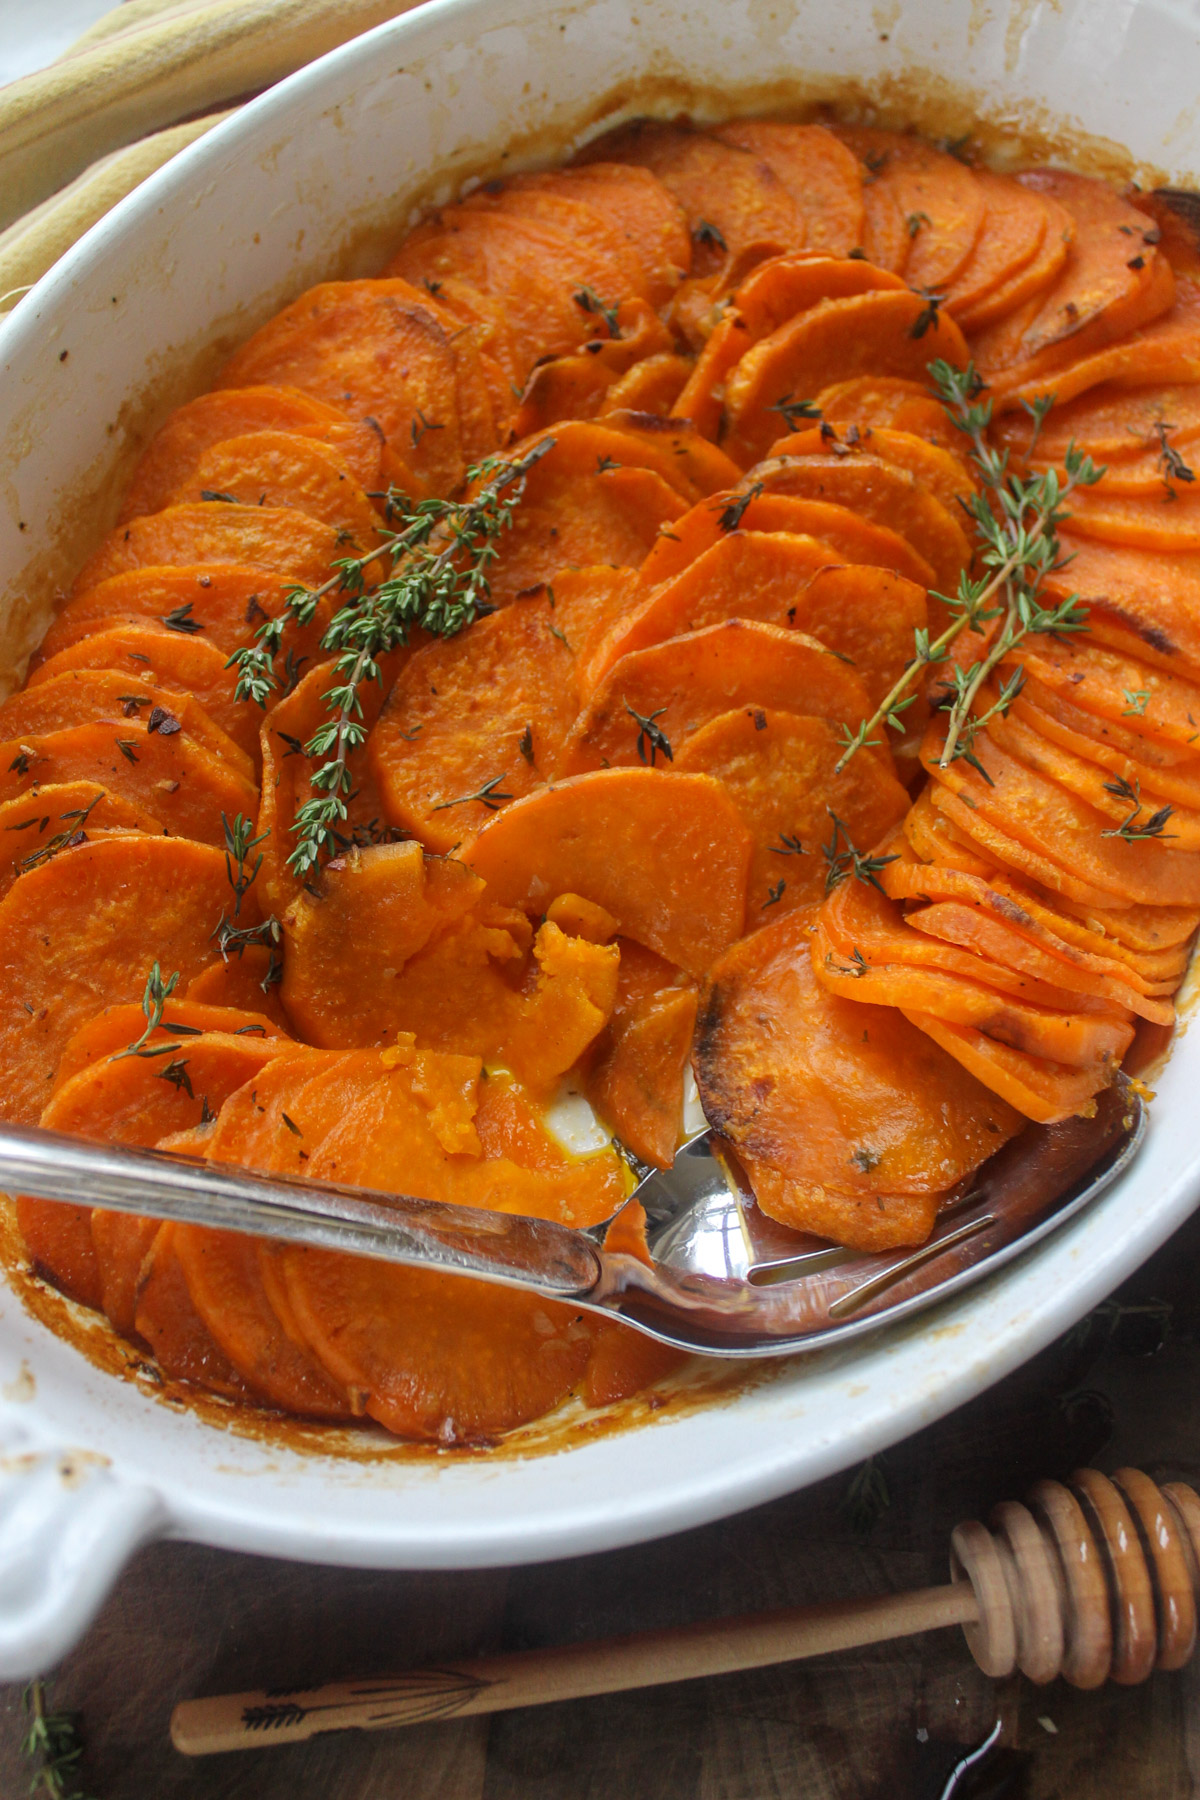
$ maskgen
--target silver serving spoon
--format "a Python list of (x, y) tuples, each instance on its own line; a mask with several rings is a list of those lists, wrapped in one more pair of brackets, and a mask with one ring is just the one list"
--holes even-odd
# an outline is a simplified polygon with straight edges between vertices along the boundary
[(633, 1196), (646, 1208), (651, 1262), (603, 1249), (604, 1224), (581, 1232), (551, 1222), (317, 1182), (298, 1182), (149, 1150), (97, 1145), (47, 1131), (0, 1126), (0, 1189), (50, 1199), (241, 1232), (511, 1285), (619, 1319), (653, 1337), (683, 1349), (721, 1356), (775, 1355), (822, 1347), (875, 1329), (957, 1291), (1014, 1256), (1088, 1204), (1128, 1166), (1145, 1134), (1145, 1110), (1124, 1081), (1100, 1097), (1095, 1118), (1029, 1127), (978, 1171), (968, 1189), (942, 1208), (932, 1239), (918, 1250), (869, 1255), (842, 1250), (776, 1225), (762, 1214), (727, 1149), (707, 1130), (684, 1144), (669, 1171), (644, 1171)]

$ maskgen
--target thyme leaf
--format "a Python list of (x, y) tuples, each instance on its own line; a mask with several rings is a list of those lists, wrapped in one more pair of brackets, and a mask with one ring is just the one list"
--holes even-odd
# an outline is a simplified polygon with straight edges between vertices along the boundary
[[(882, 895), (885, 891), (878, 879), (878, 872), (899, 858), (896, 854), (879, 857), (864, 855), (855, 848), (843, 823), (828, 806), (826, 810), (834, 826), (833, 837), (822, 848), (826, 863), (825, 893), (829, 894), (849, 877), (872, 886)], [(843, 846), (839, 850), (839, 838)]]
[[(639, 761), (654, 767), (656, 754), (661, 752), (667, 761), (673, 761), (673, 749), (664, 731), (656, 724), (656, 720), (667, 710), (665, 706), (646, 716), (642, 715), (625, 701), (625, 711), (637, 722), (638, 730), (636, 744)], [(647, 757), (647, 744), (650, 748)]]
[(114, 1054), (109, 1060), (116, 1061), (135, 1055), (156, 1055), (157, 1051), (145, 1051), (144, 1047), (152, 1033), (161, 1026), (166, 1002), (177, 987), (180, 977), (178, 972), (174, 972), (164, 980), (159, 962), (155, 960), (145, 985), (141, 1004), (146, 1023), (141, 1035), (125, 1049)]

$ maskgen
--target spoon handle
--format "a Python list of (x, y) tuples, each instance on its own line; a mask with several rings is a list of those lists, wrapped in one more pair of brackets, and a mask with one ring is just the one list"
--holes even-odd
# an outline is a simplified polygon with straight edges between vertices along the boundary
[(596, 1290), (602, 1274), (602, 1255), (584, 1234), (548, 1221), (317, 1182), (300, 1183), (224, 1165), (188, 1160), (148, 1149), (95, 1144), (48, 1131), (0, 1125), (0, 1190), (221, 1229), (454, 1273), (529, 1289), (555, 1300), (581, 1300)]

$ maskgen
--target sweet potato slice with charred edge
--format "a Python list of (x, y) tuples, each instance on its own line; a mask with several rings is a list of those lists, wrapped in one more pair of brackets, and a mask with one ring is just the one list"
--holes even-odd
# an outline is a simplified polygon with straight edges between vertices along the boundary
[(134, 620), (125, 624), (109, 623), (41, 663), (29, 676), (26, 686), (31, 690), (60, 676), (82, 670), (120, 671), (127, 684), (142, 681), (190, 694), (218, 728), (252, 761), (257, 761), (259, 713), (250, 703), (233, 700), (233, 681), (224, 655), (211, 643), (171, 631), (157, 622), (151, 623)]
[(953, 156), (914, 136), (866, 127), (836, 127), (837, 134), (862, 161), (873, 177), (864, 194), (867, 200), (889, 193), (903, 219), (909, 246), (902, 271), (913, 288), (942, 293), (968, 263), (983, 230), (986, 212), (986, 193), (970, 168)]
[(512, 192), (531, 190), (563, 193), (600, 208), (611, 225), (618, 230), (638, 260), (647, 285), (647, 296), (655, 307), (665, 305), (691, 266), (692, 247), (686, 219), (678, 201), (650, 171), (629, 163), (590, 162), (576, 167), (513, 176), (507, 185)]
[(721, 442), (735, 461), (747, 465), (761, 457), (778, 434), (780, 403), (811, 398), (834, 383), (862, 375), (924, 379), (929, 362), (940, 358), (965, 367), (969, 351), (958, 327), (929, 302), (914, 293), (885, 291), (862, 294), (804, 312), (750, 349), (729, 375), (726, 386), (726, 433)]
[(665, 777), (656, 769), (631, 768), (594, 772), (541, 790), (516, 803), (485, 826), (462, 859), (487, 882), (490, 899), (538, 914), (559, 894), (576, 893), (607, 909), (622, 931), (691, 974), (700, 974), (742, 932), (751, 841), (733, 805), (715, 780), (696, 775)]
[(1167, 559), (1159, 553), (1077, 537), (1066, 531), (1060, 534), (1066, 563), (1046, 584), (1046, 592), (1056, 598), (1076, 595), (1088, 605), (1089, 638), (1094, 642), (1200, 685), (1200, 556), (1174, 555)]
[(50, 676), (9, 696), (0, 706), (0, 736), (5, 740), (46, 734), (102, 720), (122, 731), (126, 721), (138, 721), (152, 735), (174, 736), (180, 733), (249, 781), (254, 775), (253, 760), (214, 722), (193, 695), (156, 684), (147, 677), (114, 670), (81, 669)]
[[(0, 1116), (17, 1123), (37, 1122), (64, 1045), (81, 1023), (104, 1006), (140, 998), (153, 959), (186, 982), (211, 958), (210, 936), (230, 893), (222, 854), (208, 846), (178, 839), (128, 836), (81, 846), (22, 876), (0, 904), (0, 993), (4, 998), (0, 1052), (7, 1073), (0, 1099)], [(257, 917), (252, 890), (242, 904), (249, 924)]]
[(733, 619), (624, 655), (597, 686), (564, 745), (559, 767), (565, 774), (652, 761), (653, 740), (638, 720), (655, 715), (654, 724), (673, 750), (689, 734), (720, 714), (741, 706), (773, 707), (855, 724), (869, 711), (865, 688), (854, 671), (817, 641), (795, 631)]
[(892, 569), (924, 587), (934, 580), (932, 567), (896, 532), (866, 520), (844, 506), (759, 491), (755, 482), (746, 482), (739, 489), (707, 499), (661, 530), (641, 567), (642, 587), (648, 589), (685, 569), (709, 547), (734, 530), (789, 533), (809, 537), (828, 547), (828, 560)]
[(380, 485), (382, 434), (368, 425), (349, 422), (341, 411), (293, 388), (262, 385), (238, 389), (225, 389), (201, 395), (175, 410), (160, 428), (140, 458), (122, 504), (119, 522), (158, 510), (190, 475), (205, 452), (224, 440), (259, 431), (296, 433), (337, 450), (362, 488), (370, 490)]
[(77, 781), (43, 786), (26, 797), (0, 802), (0, 893), (6, 892), (20, 873), (47, 860), (77, 837), (81, 843), (98, 833), (124, 829), (159, 836), (163, 828), (156, 818), (93, 782)]
[(856, 425), (860, 431), (881, 427), (911, 433), (963, 460), (968, 448), (966, 437), (949, 418), (943, 406), (922, 383), (901, 378), (863, 376), (834, 384), (817, 395), (816, 405), (825, 420), (844, 436), (848, 428)]
[(971, 1027), (956, 1025), (922, 1012), (906, 1010), (903, 1016), (979, 1081), (991, 1089), (997, 1098), (1035, 1122), (1052, 1123), (1083, 1111), (1097, 1091), (1094, 1075), (1028, 1055)]
[(782, 436), (771, 448), (771, 458), (815, 457), (828, 459), (831, 454), (842, 460), (871, 456), (900, 471), (907, 472), (957, 519), (976, 486), (963, 460), (934, 444), (927, 443), (912, 433), (881, 426), (841, 435), (826, 422), (820, 429), (810, 428)]
[(811, 903), (823, 894), (828, 865), (821, 846), (834, 843), (833, 813), (856, 845), (875, 845), (907, 811), (908, 795), (880, 757), (859, 754), (840, 774), (834, 772), (844, 746), (828, 720), (749, 707), (720, 715), (682, 741), (676, 750), (676, 768), (717, 776), (738, 809), (754, 840), (748, 893), (747, 924), (750, 930), (782, 913)]
[(807, 249), (839, 256), (862, 244), (864, 219), (861, 169), (856, 157), (824, 126), (738, 119), (715, 128), (711, 135), (754, 155), (770, 167), (786, 187), (805, 222)]
[[(163, 511), (133, 519), (107, 536), (79, 573), (72, 592), (77, 597), (112, 577), (133, 570), (214, 563), (250, 565), (270, 574), (291, 576), (296, 583), (317, 587), (328, 577), (335, 558), (354, 554), (355, 547), (344, 542), (336, 529), (291, 508), (247, 506), (216, 502), (167, 506)], [(360, 553), (371, 546), (357, 546)]]
[(129, 570), (76, 593), (53, 622), (35, 661), (39, 663), (115, 622), (127, 623), (137, 619), (173, 632), (178, 638), (210, 644), (226, 656), (240, 645), (251, 643), (264, 614), (272, 618), (281, 610), (294, 581), (256, 567), (214, 564)]
[(692, 275), (701, 276), (716, 268), (724, 254), (734, 255), (752, 243), (770, 240), (786, 247), (802, 247), (806, 234), (805, 219), (783, 182), (762, 158), (716, 137), (681, 126), (643, 119), (616, 128), (585, 146), (575, 159), (582, 164), (596, 161), (635, 164), (649, 169), (671, 192), (684, 210), (695, 246)]
[[(933, 1224), (937, 1197), (1004, 1143), (1021, 1124), (1017, 1114), (931, 1049), (894, 1009), (863, 1006), (828, 994), (812, 972), (809, 917), (796, 911), (741, 942), (717, 965), (701, 1003), (695, 1066), (704, 1113), (756, 1172), (758, 1203), (784, 1223), (867, 1251), (923, 1241)], [(916, 1207), (902, 1203), (901, 1196), (926, 1200)]]
[(44, 785), (87, 781), (108, 789), (140, 810), (159, 819), (165, 829), (178, 836), (212, 844), (223, 841), (222, 812), (230, 818), (255, 810), (257, 785), (182, 733), (166, 737), (134, 719), (113, 724), (101, 721), (0, 743), (0, 802), (17, 799)]
[(585, 1085), (589, 1100), (617, 1137), (643, 1161), (665, 1169), (673, 1161), (681, 1130), (685, 1078), (689, 1061), (696, 1018), (697, 993), (670, 963), (628, 938), (620, 943), (620, 967), (617, 996), (611, 1019), (597, 1042)]
[(388, 823), (410, 832), (435, 852), (449, 851), (494, 812), (547, 779), (578, 710), (574, 655), (545, 592), (538, 597), (517, 601), (452, 638), (437, 640), (416, 651), (399, 674), (369, 739), (368, 758)]
[[(1190, 906), (1200, 904), (1200, 857), (1152, 837), (1129, 842), (1117, 836), (1104, 837), (1105, 817), (1059, 786), (1005, 755), (985, 732), (976, 739), (976, 752), (987, 776), (980, 778), (959, 761), (937, 771), (936, 779), (962, 803), (972, 802), (970, 817), (980, 816), (1045, 860), (1059, 860), (1084, 882), (1121, 902)], [(935, 718), (923, 746), (922, 760), (932, 773), (945, 735), (941, 721)]]
[(466, 467), (494, 448), (498, 437), (480, 359), (470, 332), (460, 334), (429, 293), (401, 279), (329, 282), (310, 289), (264, 325), (235, 354), (218, 380), (220, 390), (267, 382), (292, 385), (358, 423), (374, 422), (422, 481), (442, 492), (459, 483)]
[(638, 445), (640, 462), (660, 473), (687, 498), (691, 497), (680, 480), (681, 475), (701, 497), (726, 488), (740, 480), (740, 470), (724, 453), (702, 436), (688, 420), (608, 407), (599, 422), (604, 428), (613, 430)]
[(812, 504), (840, 504), (904, 538), (932, 569), (938, 589), (944, 593), (955, 593), (959, 574), (971, 559), (971, 543), (957, 520), (926, 486), (924, 479), (866, 452), (850, 456), (825, 455), (782, 456), (756, 465), (751, 477), (769, 493), (808, 499)]
[(290, 507), (348, 534), (348, 540), (362, 548), (374, 544), (381, 517), (335, 448), (292, 433), (263, 431), (225, 440), (209, 448), (167, 500), (166, 505), (197, 503), (218, 494), (243, 504)]

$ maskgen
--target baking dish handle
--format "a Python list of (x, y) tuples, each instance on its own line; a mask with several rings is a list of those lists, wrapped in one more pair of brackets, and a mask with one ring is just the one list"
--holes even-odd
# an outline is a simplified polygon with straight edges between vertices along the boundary
[(164, 1531), (167, 1517), (157, 1494), (114, 1476), (107, 1459), (92, 1452), (24, 1447), (15, 1433), (0, 1435), (0, 1680), (23, 1680), (49, 1669), (79, 1641), (107, 1596), (123, 1566), (135, 1550)]

